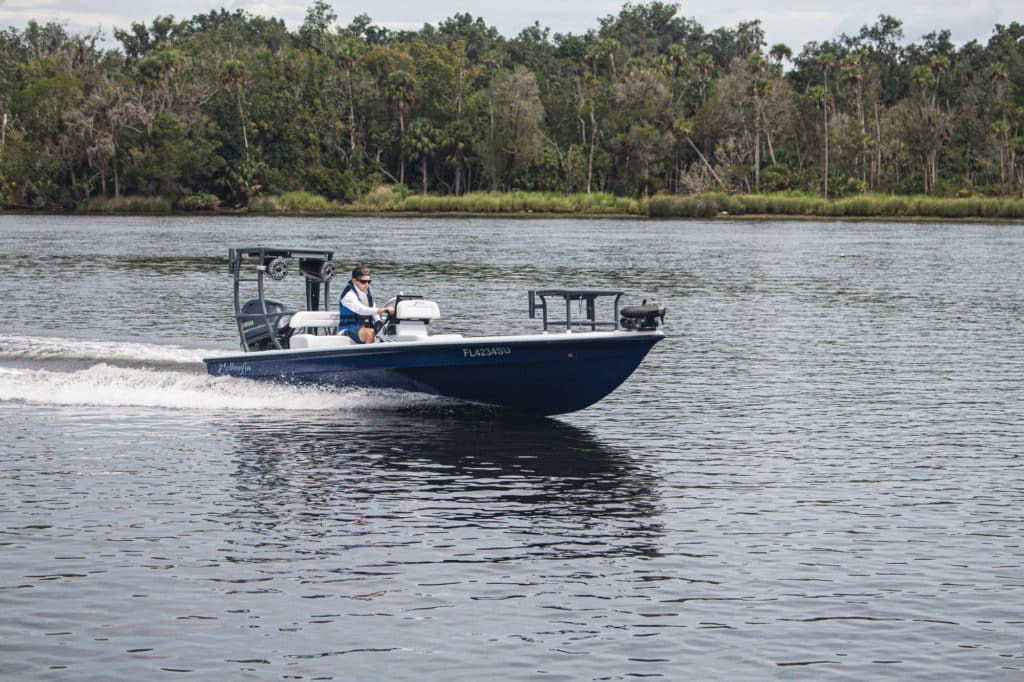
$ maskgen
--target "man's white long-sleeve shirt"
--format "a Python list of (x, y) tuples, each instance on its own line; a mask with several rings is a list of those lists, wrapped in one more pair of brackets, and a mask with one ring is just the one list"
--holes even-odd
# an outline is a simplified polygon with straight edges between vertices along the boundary
[(354, 287), (341, 298), (341, 304), (358, 315), (362, 316), (371, 317), (376, 321), (380, 319), (377, 313), (377, 308), (372, 306), (367, 305), (359, 298)]

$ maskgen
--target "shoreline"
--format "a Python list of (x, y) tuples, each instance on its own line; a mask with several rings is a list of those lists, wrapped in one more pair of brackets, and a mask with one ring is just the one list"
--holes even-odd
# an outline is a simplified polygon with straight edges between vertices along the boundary
[(723, 221), (734, 220), (816, 220), (922, 222), (1019, 222), (1024, 220), (1024, 199), (984, 197), (942, 198), (919, 195), (863, 195), (827, 200), (817, 196), (790, 194), (741, 194), (709, 193), (689, 195), (658, 195), (637, 200), (605, 194), (563, 195), (535, 192), (479, 192), (458, 196), (413, 195), (383, 187), (352, 204), (341, 204), (313, 194), (265, 196), (251, 200), (248, 206), (233, 208), (215, 206), (195, 210), (176, 206), (168, 199), (160, 197), (129, 197), (93, 199), (83, 205), (63, 211), (23, 209), (0, 209), (0, 214), (193, 216), (370, 217), (512, 218), (519, 219), (693, 219)]
[(538, 212), (396, 211), (277, 211), (273, 212), (227, 211), (172, 211), (168, 212), (5, 210), (0, 210), (0, 217), (7, 215), (18, 216), (39, 215), (77, 217), (99, 216), (108, 217), (137, 217), (141, 216), (195, 218), (248, 217), (307, 218), (412, 218), (547, 220), (553, 219), (576, 220), (597, 220), (680, 221), (684, 222), (699, 221), (712, 222), (751, 221), (768, 223), (794, 221), (846, 222), (937, 223), (988, 224), (993, 223), (1024, 224), (1024, 218), (992, 216), (969, 216), (947, 217), (931, 215), (867, 215), (845, 216), (805, 214), (758, 213), (744, 214), (723, 214), (711, 216), (654, 216), (638, 214)]

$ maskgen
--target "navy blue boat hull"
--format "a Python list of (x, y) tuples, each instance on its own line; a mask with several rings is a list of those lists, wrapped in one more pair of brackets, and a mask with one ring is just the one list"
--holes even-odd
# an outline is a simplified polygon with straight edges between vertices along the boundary
[(659, 331), (545, 335), (541, 336), (473, 338), (440, 342), (386, 343), (325, 349), (259, 352), (205, 360), (210, 374), (301, 384), (409, 390), (491, 405), (523, 413), (554, 415), (583, 409), (609, 394), (630, 376), (649, 351), (664, 335)]

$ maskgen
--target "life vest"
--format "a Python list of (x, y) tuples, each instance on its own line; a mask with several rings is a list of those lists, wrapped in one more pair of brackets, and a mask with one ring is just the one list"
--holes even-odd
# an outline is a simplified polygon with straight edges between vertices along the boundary
[(339, 328), (342, 328), (358, 324), (363, 324), (372, 323), (372, 317), (359, 315), (345, 306), (341, 301), (350, 290), (355, 291), (357, 297), (367, 305), (372, 307), (374, 305), (372, 294), (368, 287), (364, 301), (360, 291), (356, 288), (354, 284), (350, 281), (340, 294), (339, 301)]

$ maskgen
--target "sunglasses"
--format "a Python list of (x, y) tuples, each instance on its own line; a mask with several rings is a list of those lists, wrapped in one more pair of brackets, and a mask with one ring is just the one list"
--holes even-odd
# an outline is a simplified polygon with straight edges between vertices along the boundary
[(369, 284), (373, 281), (370, 279), (359, 279), (355, 281), (357, 281), (361, 283), (368, 284)]

